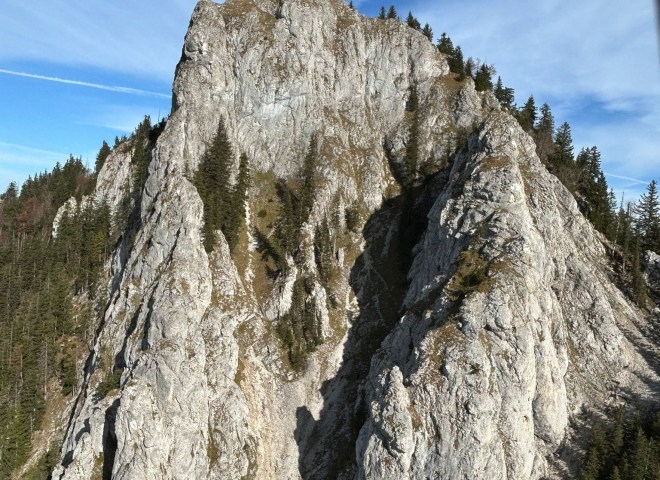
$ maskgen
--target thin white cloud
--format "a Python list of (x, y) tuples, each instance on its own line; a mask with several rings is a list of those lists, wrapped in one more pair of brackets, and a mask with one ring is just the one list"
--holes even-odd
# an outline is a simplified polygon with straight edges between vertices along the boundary
[(630, 0), (625, 7), (620, 2), (603, 2), (599, 0), (585, 0), (568, 6), (560, 0), (547, 0), (543, 2), (525, 2), (518, 0), (503, 0), (494, 8), (484, 1), (448, 1), (441, 4), (416, 0), (416, 5), (422, 21), (430, 21), (437, 34), (445, 31), (463, 47), (464, 55), (471, 55), (492, 63), (499, 69), (505, 84), (515, 87), (523, 102), (529, 94), (550, 99), (559, 98), (570, 99), (590, 95), (602, 101), (619, 103), (624, 99), (660, 94), (657, 72), (656, 33), (652, 3), (645, 0)]
[(170, 95), (128, 87), (105, 85), (101, 84), (62, 78), (9, 70), (0, 68), (0, 73), (15, 76), (41, 80), (65, 84), (79, 86), (101, 90), (127, 94), (163, 98), (171, 98)]
[(611, 177), (614, 178), (628, 181), (634, 183), (644, 185), (648, 185), (649, 182), (640, 180), (626, 176), (614, 174), (608, 172), (604, 172), (607, 177)]
[(102, 0), (31, 0), (27, 2), (15, 0), (4, 0), (0, 9), (0, 63), (9, 68), (24, 69), (15, 65), (38, 61), (78, 68), (94, 67), (110, 72), (119, 72), (159, 82), (171, 83), (176, 64), (180, 57), (183, 38), (196, 0), (142, 0), (138, 2), (127, 0), (106, 1)]
[(15, 181), (20, 187), (28, 176), (39, 172), (50, 171), (57, 162), (64, 163), (69, 156), (61, 153), (7, 142), (0, 142), (0, 190), (3, 191), (10, 182)]
[(0, 141), (0, 152), (5, 152), (8, 150), (17, 150), (34, 154), (43, 155), (53, 157), (65, 157), (65, 154), (58, 152), (48, 150), (40, 149), (18, 144), (8, 142)]

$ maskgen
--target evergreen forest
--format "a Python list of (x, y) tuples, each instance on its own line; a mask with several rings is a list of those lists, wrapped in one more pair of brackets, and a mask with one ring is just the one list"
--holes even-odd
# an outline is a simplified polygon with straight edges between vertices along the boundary
[[(89, 169), (80, 158), (71, 157), (62, 164), (56, 164), (52, 171), (40, 173), (28, 178), (20, 188), (12, 182), (0, 197), (0, 433), (0, 478), (10, 478), (15, 469), (24, 464), (31, 451), (33, 434), (58, 413), (56, 408), (75, 395), (82, 376), (82, 363), (91, 351), (96, 331), (107, 303), (106, 265), (115, 247), (135, 233), (139, 225), (139, 199), (144, 183), (152, 145), (165, 123), (153, 126), (146, 116), (132, 136), (115, 142), (115, 148), (130, 148), (134, 190), (125, 193), (124, 201), (114, 214), (106, 203), (91, 200), (98, 173), (112, 150), (104, 141), (96, 159), (94, 170)], [(58, 456), (60, 445), (55, 441), (40, 461), (22, 478), (31, 479), (46, 479)], [(59, 220), (56, 234), (52, 231), (56, 213), (70, 198), (74, 199)]]

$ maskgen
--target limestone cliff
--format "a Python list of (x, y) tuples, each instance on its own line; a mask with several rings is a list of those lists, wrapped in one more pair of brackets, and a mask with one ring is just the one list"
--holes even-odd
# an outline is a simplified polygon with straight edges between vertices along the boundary
[[(571, 423), (584, 406), (603, 406), (615, 388), (644, 396), (654, 374), (634, 347), (643, 318), (613, 284), (601, 238), (579, 212), (572, 195), (539, 163), (532, 140), (488, 93), (477, 93), (471, 81), (458, 82), (449, 72), (445, 59), (423, 35), (394, 20), (365, 19), (339, 0), (229, 0), (222, 5), (200, 0), (194, 12), (174, 81), (173, 111), (153, 151), (140, 207), (140, 227), (134, 238), (122, 242), (108, 268), (108, 304), (67, 429), (60, 465), (53, 479), (417, 478), (524, 479), (563, 475), (562, 446), (575, 435)], [(221, 234), (215, 252), (207, 255), (201, 243), (203, 204), (190, 179), (223, 117), (234, 147), (249, 157), (253, 175), (243, 247), (231, 254)], [(301, 248), (307, 261), (294, 263), (288, 273), (269, 278), (252, 233), (272, 228), (277, 178), (295, 179), (313, 134), (320, 141), (316, 199)], [(313, 280), (308, 293), (316, 299), (323, 340), (301, 373), (291, 369), (274, 328), (291, 306), (293, 282), (304, 273)], [(332, 214), (339, 219), (332, 225), (334, 279), (330, 287), (319, 282), (312, 243), (315, 227)], [(97, 196), (116, 206), (131, 180), (127, 154), (109, 156), (102, 174), (118, 182), (99, 182)], [(411, 139), (411, 122), (417, 122), (417, 176), (402, 189), (399, 171)], [(359, 234), (346, 229), (345, 210), (359, 212)], [(419, 98), (414, 115), (408, 107), (412, 94)], [(113, 374), (122, 376), (116, 385), (109, 382)]]

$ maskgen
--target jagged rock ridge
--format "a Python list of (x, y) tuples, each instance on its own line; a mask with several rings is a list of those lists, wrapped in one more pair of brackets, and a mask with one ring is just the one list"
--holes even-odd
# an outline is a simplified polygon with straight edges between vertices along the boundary
[[(611, 282), (601, 238), (581, 215), (571, 195), (538, 161), (532, 141), (488, 93), (476, 93), (472, 81), (458, 82), (450, 74), (445, 60), (424, 36), (398, 22), (363, 18), (339, 0), (229, 1), (223, 5), (201, 0), (194, 11), (175, 78), (173, 111), (155, 147), (141, 204), (141, 225), (132, 245), (121, 244), (109, 268), (109, 301), (69, 423), (56, 479), (264, 478), (537, 478), (561, 474), (552, 455), (572, 436), (571, 419), (585, 405), (603, 405), (613, 385), (645, 395), (644, 379), (655, 378), (630, 341), (643, 319)], [(310, 291), (318, 300), (324, 340), (301, 375), (289, 369), (273, 327), (290, 306), (294, 278), (305, 271), (317, 278), (314, 260), (293, 266), (289, 275), (266, 283), (252, 237), (247, 254), (231, 256), (222, 236), (214, 253), (208, 256), (201, 244), (202, 203), (190, 177), (223, 116), (234, 146), (249, 156), (255, 179), (249, 199), (248, 233), (257, 225), (277, 177), (295, 178), (312, 133), (319, 137), (318, 191), (309, 224), (303, 227), (312, 238), (314, 229), (331, 210), (356, 206), (364, 213), (362, 234), (346, 233), (343, 219), (336, 229), (335, 267), (340, 273), (331, 293), (316, 280)], [(414, 87), (418, 97), (419, 155), (426, 176), (404, 191), (393, 174), (410, 141), (407, 102)], [(130, 180), (129, 155), (109, 156), (101, 175), (120, 182), (100, 182), (96, 197), (118, 204), (118, 193)], [(122, 373), (118, 388), (99, 394), (99, 385), (111, 370)], [(312, 243), (301, 245), (305, 258), (314, 259)], [(327, 306), (330, 295), (337, 299), (337, 307)]]

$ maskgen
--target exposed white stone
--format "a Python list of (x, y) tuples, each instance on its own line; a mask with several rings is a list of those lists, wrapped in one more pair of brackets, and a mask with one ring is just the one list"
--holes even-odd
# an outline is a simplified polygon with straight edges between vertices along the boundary
[[(373, 479), (414, 478), (528, 479), (554, 475), (548, 458), (570, 432), (569, 419), (584, 405), (603, 405), (612, 380), (644, 395), (637, 373), (653, 376), (624, 334), (644, 319), (611, 282), (601, 239), (582, 216), (569, 192), (540, 164), (531, 139), (490, 95), (476, 92), (471, 81), (461, 84), (450, 75), (445, 59), (425, 37), (397, 21), (362, 18), (340, 0), (285, 0), (279, 12), (275, 1), (228, 0), (223, 6), (201, 0), (194, 11), (174, 83), (174, 109), (154, 150), (141, 206), (142, 224), (131, 249), (125, 243), (114, 253), (110, 301), (63, 445), (63, 465), (56, 469), (53, 479), (93, 479), (101, 460), (116, 479), (357, 478)], [(312, 134), (319, 134), (319, 189), (306, 233), (332, 212), (337, 198), (342, 215), (348, 205), (358, 204), (365, 223), (363, 234), (346, 233), (335, 258), (339, 274), (334, 293), (340, 305), (334, 321), (325, 300), (329, 295), (317, 281), (312, 288), (326, 340), (311, 357), (305, 373), (295, 374), (287, 366), (273, 324), (290, 308), (293, 283), (301, 268), (314, 273), (313, 248), (306, 244), (307, 262), (276, 281), (268, 298), (258, 297), (253, 271), (243, 275), (221, 234), (215, 252), (208, 256), (201, 243), (202, 203), (189, 178), (224, 116), (235, 150), (247, 153), (253, 171), (289, 178), (297, 175)], [(390, 145), (394, 163), (405, 153), (411, 116), (405, 105), (414, 84), (419, 97), (420, 156), (434, 171), (447, 168), (424, 188), (409, 211), (390, 171), (383, 144)], [(130, 154), (111, 154), (101, 172), (95, 197), (116, 206), (130, 183)], [(466, 262), (465, 251), (489, 264), (487, 279), (458, 303), (456, 267)], [(405, 273), (401, 223), (418, 210), (428, 212), (428, 221)], [(123, 369), (120, 387), (101, 400), (96, 388), (112, 367)]]
[(84, 196), (79, 203), (73, 196), (59, 208), (53, 221), (52, 233), (55, 238), (64, 215), (75, 215), (79, 209), (83, 210), (94, 205), (98, 206), (105, 202), (108, 206), (111, 214), (115, 213), (124, 198), (129, 194), (132, 185), (131, 166), (132, 149), (128, 144), (124, 143), (110, 153), (107, 158), (97, 176), (96, 187), (93, 195)]

